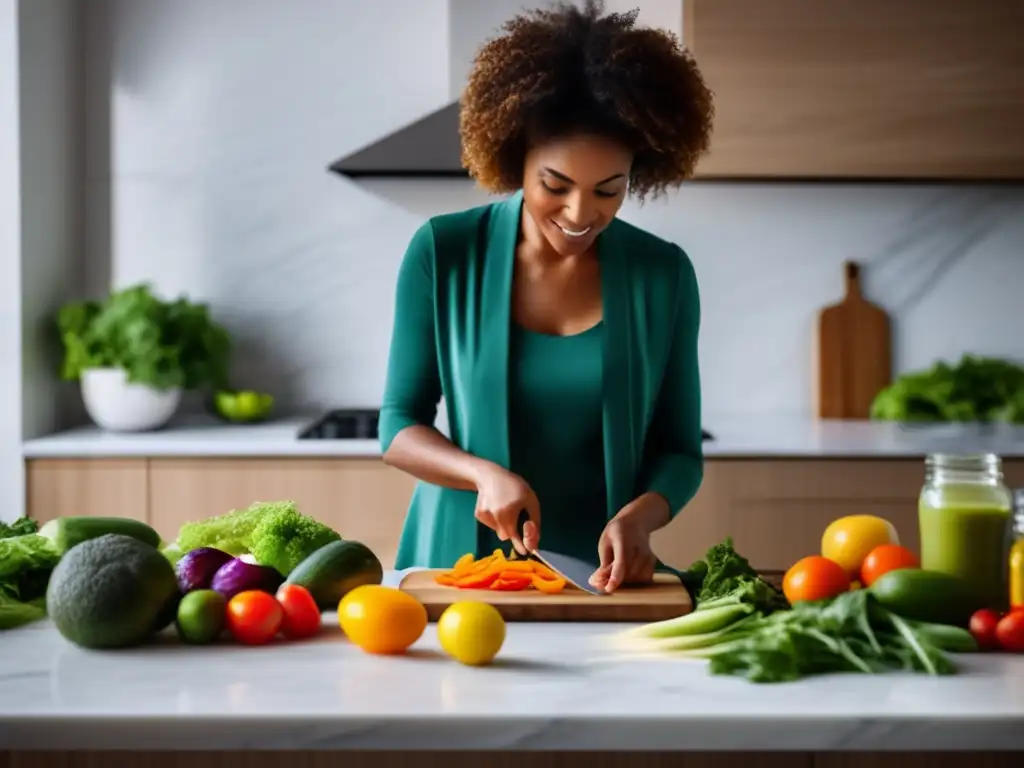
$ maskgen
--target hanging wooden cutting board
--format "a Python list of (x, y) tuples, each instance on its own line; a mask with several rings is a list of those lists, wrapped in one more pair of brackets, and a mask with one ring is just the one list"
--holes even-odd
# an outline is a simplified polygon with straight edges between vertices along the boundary
[(469, 600), (486, 602), (495, 606), (506, 621), (649, 622), (672, 618), (690, 613), (693, 607), (688, 593), (677, 578), (668, 574), (656, 574), (654, 583), (648, 586), (622, 588), (609, 595), (593, 595), (571, 587), (558, 594), (544, 594), (534, 590), (507, 592), (488, 590), (470, 590), (438, 585), (435, 580), (442, 570), (423, 570), (407, 574), (400, 583), (400, 589), (414, 595), (426, 606), (429, 620), (436, 621), (444, 610), (454, 602)]
[(876, 395), (891, 382), (892, 355), (890, 319), (884, 311), (867, 300), (861, 290), (859, 265), (849, 261), (845, 265), (845, 295), (840, 303), (825, 308), (819, 313), (816, 346), (816, 410), (819, 418), (842, 419), (866, 419), (870, 417), (870, 407)]

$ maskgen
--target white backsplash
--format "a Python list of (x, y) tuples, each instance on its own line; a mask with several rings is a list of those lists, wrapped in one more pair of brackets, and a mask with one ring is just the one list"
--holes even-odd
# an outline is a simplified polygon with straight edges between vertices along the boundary
[[(325, 171), (328, 163), (441, 106), (449, 99), (445, 4), (440, 0), (292, 3), (275, 0), (179, 0), (173, 3), (106, 0), (107, 16), (94, 16), (90, 36), (87, 258), (91, 272), (120, 285), (151, 279), (165, 294), (185, 291), (210, 303), (242, 341), (241, 376), (295, 404), (372, 405), (379, 401), (390, 333), (395, 273), (408, 239), (428, 213), (460, 209), (480, 198), (467, 181), (391, 181), (387, 199)], [(844, 259), (865, 262), (865, 291), (893, 314), (897, 370), (905, 370), (971, 352), (1023, 358), (1024, 191), (1008, 188), (704, 183), (643, 207), (627, 205), (622, 217), (679, 243), (696, 263), (703, 303), (702, 360), (706, 412), (807, 414), (811, 404), (811, 346), (815, 311), (840, 296)]]

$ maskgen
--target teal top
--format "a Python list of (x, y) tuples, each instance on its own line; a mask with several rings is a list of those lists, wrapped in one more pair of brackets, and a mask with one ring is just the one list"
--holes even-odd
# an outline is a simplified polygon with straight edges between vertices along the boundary
[[(542, 419), (537, 401), (555, 397), (556, 381), (570, 376), (580, 403), (572, 410), (574, 423), (601, 432), (605, 521), (639, 495), (652, 491), (667, 499), (672, 516), (684, 508), (699, 488), (703, 475), (700, 378), (697, 353), (700, 318), (699, 290), (691, 261), (678, 246), (616, 218), (597, 238), (597, 257), (601, 263), (602, 329), (583, 339), (530, 339), (513, 331), (511, 307), (515, 254), (520, 228), (522, 192), (504, 200), (428, 220), (413, 236), (399, 269), (390, 350), (379, 425), (381, 449), (386, 452), (397, 434), (411, 425), (434, 425), (440, 399), (444, 397), (450, 440), (463, 450), (507, 468), (520, 464), (525, 454), (516, 422), (524, 411)], [(479, 550), (483, 527), (474, 520), (476, 493), (417, 482), (408, 510), (394, 567), (449, 567), (463, 554)], [(594, 425), (594, 379), (567, 367), (562, 357), (541, 352), (540, 345), (601, 344), (600, 427)], [(548, 525), (542, 509), (541, 546), (551, 548), (553, 536), (572, 538), (571, 552), (597, 552), (597, 525), (589, 522), (562, 531)], [(546, 392), (519, 377), (542, 378), (541, 360), (552, 366)], [(543, 491), (544, 495), (569, 493), (565, 479), (559, 491)], [(549, 488), (556, 481), (546, 475), (536, 481)], [(564, 413), (553, 404), (549, 408), (565, 424)], [(559, 440), (582, 439), (565, 434)]]
[[(513, 323), (511, 331), (509, 369), (509, 434), (511, 469), (526, 480), (537, 495), (540, 505), (543, 548), (598, 563), (596, 543), (607, 521), (606, 513), (602, 432), (602, 391), (603, 365), (601, 324), (576, 335), (560, 336), (531, 331)], [(477, 555), (488, 554), (500, 545), (506, 549), (491, 530), (487, 529)]]

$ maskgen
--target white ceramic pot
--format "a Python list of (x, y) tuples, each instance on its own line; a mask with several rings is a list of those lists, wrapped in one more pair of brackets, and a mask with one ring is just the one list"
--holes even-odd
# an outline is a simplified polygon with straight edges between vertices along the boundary
[(98, 426), (108, 431), (131, 432), (154, 430), (164, 426), (177, 411), (183, 394), (180, 388), (161, 390), (148, 385), (128, 382), (125, 370), (118, 368), (97, 368), (83, 371), (80, 383), (82, 396), (87, 413)]

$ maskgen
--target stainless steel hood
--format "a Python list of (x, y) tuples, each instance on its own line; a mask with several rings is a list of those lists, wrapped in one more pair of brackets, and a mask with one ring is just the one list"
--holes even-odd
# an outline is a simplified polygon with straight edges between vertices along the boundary
[(468, 177), (468, 173), (462, 165), (459, 129), (459, 103), (456, 101), (329, 165), (329, 171), (351, 178), (394, 177)]

